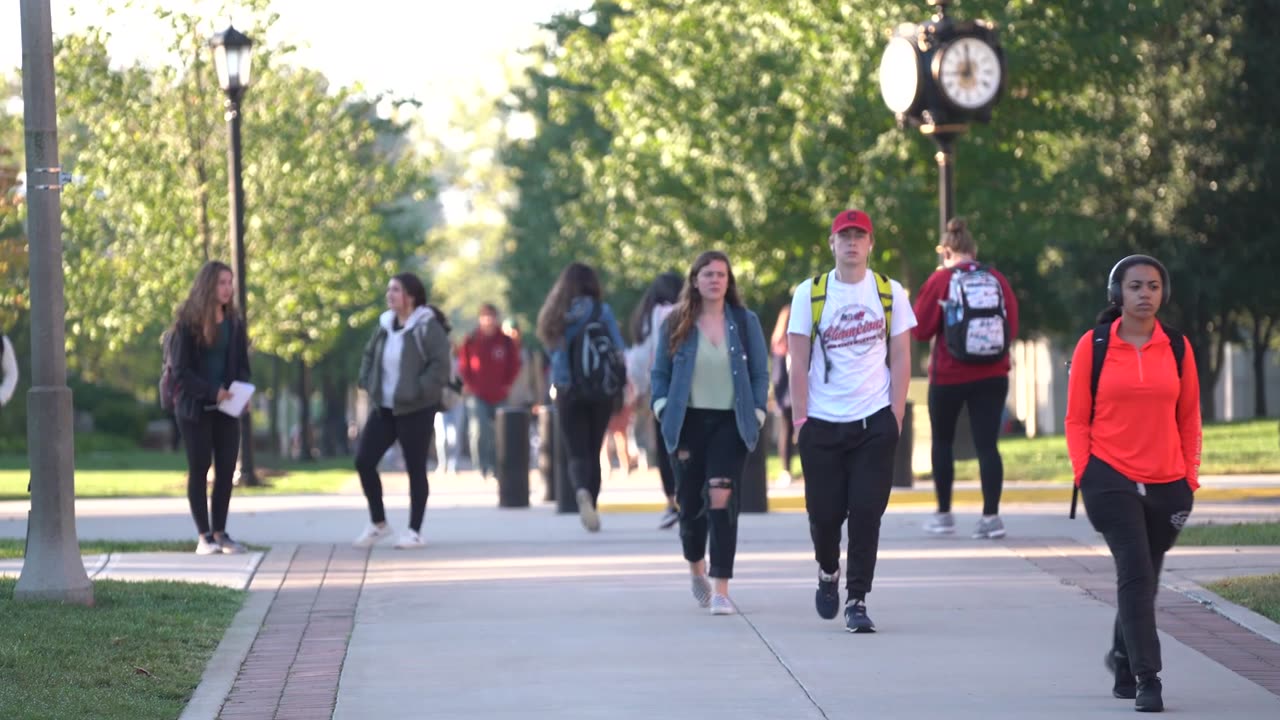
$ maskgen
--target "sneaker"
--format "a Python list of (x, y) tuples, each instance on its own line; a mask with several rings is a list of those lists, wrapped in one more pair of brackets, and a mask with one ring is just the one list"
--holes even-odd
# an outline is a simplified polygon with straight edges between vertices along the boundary
[(858, 600), (849, 602), (845, 607), (846, 631), (853, 633), (874, 633), (876, 628), (867, 613), (865, 601)]
[(1104, 665), (1114, 678), (1113, 691), (1113, 696), (1122, 699), (1136, 699), (1136, 680), (1131, 671), (1127, 657), (1118, 655), (1115, 651), (1109, 650), (1104, 657)]
[(712, 595), (712, 586), (708, 578), (702, 575), (691, 576), (691, 587), (693, 595), (700, 607), (705, 608), (710, 606)]
[(353, 546), (357, 548), (368, 548), (373, 546), (385, 538), (390, 537), (392, 533), (391, 528), (385, 523), (381, 525), (371, 523), (363, 532), (363, 533), (352, 542)]
[(217, 540), (221, 553), (226, 554), (243, 554), (247, 553), (247, 548), (242, 544), (236, 541), (224, 532)]
[(598, 532), (600, 529), (600, 519), (590, 492), (584, 488), (576, 490), (576, 499), (581, 522), (586, 529), (591, 532)]
[(678, 522), (679, 518), (678, 510), (674, 508), (668, 508), (664, 513), (661, 518), (659, 526), (660, 529), (669, 529), (675, 525)]
[(980, 519), (976, 528), (972, 536), (973, 539), (996, 539), (1005, 537), (1006, 531), (1001, 518), (997, 515), (989, 519), (985, 518)]
[(818, 586), (815, 596), (815, 604), (817, 612), (822, 619), (834, 619), (838, 613), (839, 605), (839, 592), (838, 583), (840, 574), (838, 570), (829, 576), (820, 570), (818, 578)]
[(775, 488), (788, 488), (793, 482), (793, 477), (788, 471), (783, 471), (778, 477), (775, 482)]
[(927, 532), (934, 535), (953, 534), (955, 530), (955, 523), (953, 514), (950, 512), (936, 512), (924, 527)]
[(714, 616), (735, 614), (736, 610), (730, 599), (726, 595), (712, 594), (710, 602), (710, 614)]
[(1136, 691), (1135, 710), (1139, 712), (1162, 712), (1164, 708), (1162, 697), (1162, 683), (1158, 676), (1153, 675), (1137, 679)]
[(211, 533), (208, 534), (203, 534), (198, 536), (197, 546), (195, 552), (198, 555), (205, 555), (222, 554), (222, 549)]
[(395, 549), (416, 549), (425, 547), (425, 543), (422, 538), (419, 532), (409, 529), (399, 536), (394, 545)]

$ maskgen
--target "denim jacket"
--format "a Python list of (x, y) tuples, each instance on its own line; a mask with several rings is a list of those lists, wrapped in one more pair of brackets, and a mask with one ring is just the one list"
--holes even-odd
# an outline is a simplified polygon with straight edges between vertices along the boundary
[[(564, 337), (558, 345), (549, 349), (551, 358), (551, 381), (553, 386), (561, 388), (567, 387), (572, 382), (568, 358), (568, 348), (570, 341), (584, 330), (596, 300), (582, 295), (573, 300), (567, 313)], [(626, 348), (614, 315), (608, 303), (599, 301), (602, 305), (600, 319), (608, 328), (615, 343), (619, 349)]]
[[(725, 308), (725, 337), (729, 345), (730, 364), (733, 372), (734, 410), (738, 431), (748, 450), (753, 450), (759, 438), (760, 426), (757, 410), (763, 413), (766, 407), (769, 381), (768, 354), (760, 322), (755, 313), (745, 309), (747, 347), (743, 349), (734, 309)], [(691, 397), (691, 388), (699, 337), (696, 325), (672, 355), (670, 349), (670, 322), (662, 324), (651, 374), (651, 390), (653, 407), (659, 414), (663, 440), (669, 452), (675, 452)]]

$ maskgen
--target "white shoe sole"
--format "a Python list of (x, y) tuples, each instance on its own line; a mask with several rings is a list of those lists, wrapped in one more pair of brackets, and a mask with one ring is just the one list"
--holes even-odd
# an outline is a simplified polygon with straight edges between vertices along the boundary
[(425, 542), (413, 543), (401, 543), (397, 542), (393, 547), (395, 549), (404, 550), (421, 549), (426, 547)]
[(1004, 538), (1007, 534), (1005, 530), (999, 530), (989, 533), (975, 533), (972, 535), (972, 539), (999, 539)]
[(370, 548), (391, 537), (391, 533), (388, 532), (384, 534), (378, 535), (366, 540), (362, 540), (358, 539), (352, 543), (353, 548), (364, 549)]
[(951, 535), (955, 533), (955, 527), (944, 528), (924, 527), (926, 532), (932, 535)]

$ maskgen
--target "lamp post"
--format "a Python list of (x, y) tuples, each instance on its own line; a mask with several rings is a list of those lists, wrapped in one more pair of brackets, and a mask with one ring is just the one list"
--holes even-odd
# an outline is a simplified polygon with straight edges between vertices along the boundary
[(31, 473), (31, 508), (28, 519), (25, 561), (14, 591), (15, 600), (93, 604), (93, 586), (84, 569), (75, 528), (72, 395), (66, 384), (65, 304), (60, 212), (61, 170), (59, 165), (50, 4), (47, 0), (21, 0), (22, 67), (30, 268), (32, 385), (28, 393), (28, 450)]
[(947, 8), (952, 0), (928, 0), (928, 4), (937, 8), (936, 14), (924, 23), (899, 25), (886, 47), (880, 66), (881, 91), (887, 106), (894, 112), (900, 127), (916, 127), (925, 135), (933, 139), (938, 149), (936, 156), (940, 176), (939, 199), (940, 236), (955, 213), (954, 172), (954, 141), (966, 131), (971, 122), (988, 122), (1005, 85), (1005, 60), (994, 25), (985, 21), (957, 21), (947, 15)]
[[(251, 79), (252, 40), (230, 25), (226, 30), (216, 34), (210, 42), (219, 83), (226, 95), (225, 103), (228, 132), (228, 174), (230, 206), (230, 237), (238, 303), (247, 327), (247, 284), (244, 242), (244, 195), (242, 177), (242, 156), (240, 122), (240, 103)], [(240, 454), (237, 480), (248, 487), (260, 485), (254, 462), (252, 412), (247, 409), (240, 422), (241, 431)]]

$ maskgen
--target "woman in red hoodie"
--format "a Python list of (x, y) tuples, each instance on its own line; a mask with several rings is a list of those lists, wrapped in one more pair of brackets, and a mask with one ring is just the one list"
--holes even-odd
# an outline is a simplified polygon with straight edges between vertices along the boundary
[[(1156, 321), (1157, 312), (1170, 298), (1169, 274), (1162, 264), (1147, 255), (1132, 255), (1115, 264), (1108, 279), (1109, 307), (1098, 316), (1099, 327), (1080, 338), (1072, 358), (1065, 425), (1069, 454), (1090, 522), (1104, 536), (1117, 565), (1117, 613), (1112, 647), (1104, 661), (1114, 675), (1113, 695), (1120, 698), (1136, 698), (1137, 711), (1163, 711), (1160, 648), (1155, 619), (1155, 598), (1164, 555), (1171, 547), (1191, 512), (1200, 461), (1201, 431), (1198, 377), (1193, 353), (1184, 336)], [(1104, 344), (1100, 376), (1094, 373), (1095, 343)]]

